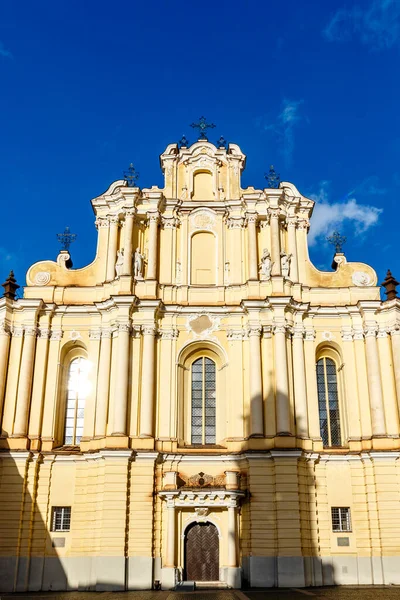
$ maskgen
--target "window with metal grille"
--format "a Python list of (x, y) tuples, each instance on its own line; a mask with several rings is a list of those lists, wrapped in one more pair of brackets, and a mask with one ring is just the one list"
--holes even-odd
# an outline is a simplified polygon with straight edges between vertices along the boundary
[(88, 361), (82, 356), (71, 361), (69, 366), (67, 388), (66, 412), (64, 436), (64, 444), (74, 445), (79, 444), (83, 433), (84, 417), (85, 402), (88, 392), (89, 387), (88, 374)]
[(332, 530), (339, 532), (351, 532), (350, 507), (331, 507), (332, 523)]
[(317, 373), (317, 383), (320, 427), (320, 433), (324, 446), (342, 446), (341, 435), (337, 374), (336, 364), (331, 358), (323, 357), (317, 361), (316, 369)]
[(70, 531), (71, 513), (71, 507), (53, 507), (52, 512), (52, 523), (51, 530), (55, 532), (58, 531)]
[(191, 419), (191, 444), (216, 444), (216, 365), (212, 360), (206, 357), (202, 357), (193, 362), (191, 370), (191, 406), (192, 410)]

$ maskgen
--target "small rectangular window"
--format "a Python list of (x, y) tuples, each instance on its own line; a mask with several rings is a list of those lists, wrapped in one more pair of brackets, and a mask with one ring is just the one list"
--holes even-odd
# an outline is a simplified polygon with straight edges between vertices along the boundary
[(350, 508), (346, 507), (331, 507), (332, 523), (332, 530), (335, 532), (351, 532)]
[(53, 532), (60, 531), (70, 531), (71, 513), (71, 507), (53, 507), (52, 512), (52, 525), (51, 529)]

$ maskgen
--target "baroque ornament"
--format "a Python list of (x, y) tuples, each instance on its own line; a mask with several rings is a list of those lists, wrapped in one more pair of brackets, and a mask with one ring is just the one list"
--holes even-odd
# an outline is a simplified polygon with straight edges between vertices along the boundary
[(352, 277), (352, 281), (355, 286), (361, 286), (359, 287), (367, 286), (371, 285), (371, 277), (368, 273), (361, 271), (357, 271), (353, 273)]
[(50, 282), (51, 276), (49, 272), (44, 271), (40, 271), (35, 275), (34, 280), (35, 285), (43, 286), (48, 284)]
[(198, 313), (188, 316), (186, 323), (186, 329), (190, 332), (196, 337), (201, 338), (209, 337), (215, 330), (219, 329), (220, 318), (205, 312)]
[(210, 211), (206, 210), (198, 211), (191, 216), (191, 221), (192, 229), (199, 230), (207, 230), (212, 231), (215, 227), (215, 215)]

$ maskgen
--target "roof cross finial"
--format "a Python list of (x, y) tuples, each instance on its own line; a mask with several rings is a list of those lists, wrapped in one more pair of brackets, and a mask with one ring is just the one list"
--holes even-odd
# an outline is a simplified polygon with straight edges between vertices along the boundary
[(136, 170), (132, 162), (129, 166), (127, 170), (128, 171), (124, 171), (124, 179), (127, 183), (127, 187), (136, 187), (136, 183), (139, 177), (139, 173)]
[(207, 129), (212, 129), (216, 127), (216, 125), (212, 123), (210, 124), (206, 123), (206, 119), (203, 115), (199, 120), (199, 123), (192, 123), (191, 126), (193, 128), (198, 128), (199, 130), (200, 135), (198, 139), (208, 141), (208, 139), (206, 133)]
[(334, 231), (331, 236), (326, 236), (326, 241), (331, 244), (335, 247), (335, 253), (342, 253), (343, 251), (343, 245), (346, 243), (347, 239), (346, 237), (341, 235), (338, 231)]
[(61, 244), (61, 250), (63, 250), (68, 251), (71, 244), (72, 243), (76, 240), (77, 236), (78, 235), (70, 232), (70, 229), (67, 225), (64, 232), (56, 234), (58, 240)]
[(271, 165), (268, 173), (265, 173), (265, 178), (267, 182), (267, 188), (275, 189), (279, 188), (280, 183), (281, 181), (280, 176), (276, 171), (273, 165)]

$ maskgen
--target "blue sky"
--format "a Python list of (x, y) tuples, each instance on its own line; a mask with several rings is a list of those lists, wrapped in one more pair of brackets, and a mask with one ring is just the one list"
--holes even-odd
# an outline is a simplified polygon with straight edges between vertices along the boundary
[(195, 3), (190, 2), (61, 0), (32, 2), (24, 0), (0, 4), (0, 193), (3, 216), (0, 231), (0, 277), (4, 279), (13, 267), (20, 283), (25, 283), (25, 272), (31, 263), (44, 259), (55, 259), (59, 248), (55, 235), (69, 225), (79, 236), (71, 250), (76, 268), (92, 261), (97, 239), (90, 199), (102, 193), (132, 162), (140, 173), (139, 186), (163, 185), (158, 156), (169, 143), (178, 141), (184, 132), (191, 142), (196, 139), (190, 124), (203, 114), (218, 126), (211, 132), (210, 142), (222, 135), (229, 141), (238, 143), (247, 156), (247, 166), (242, 179), (243, 186), (265, 187), (264, 174), (273, 163), (283, 180), (292, 181), (302, 193), (317, 200), (310, 240), (311, 258), (318, 268), (329, 269), (333, 251), (324, 238), (335, 228), (348, 237), (345, 249), (348, 259), (371, 263), (382, 282), (388, 267), (400, 279), (399, 224), (400, 162), (400, 77), (400, 1), (383, 0), (304, 2), (227, 1)]

